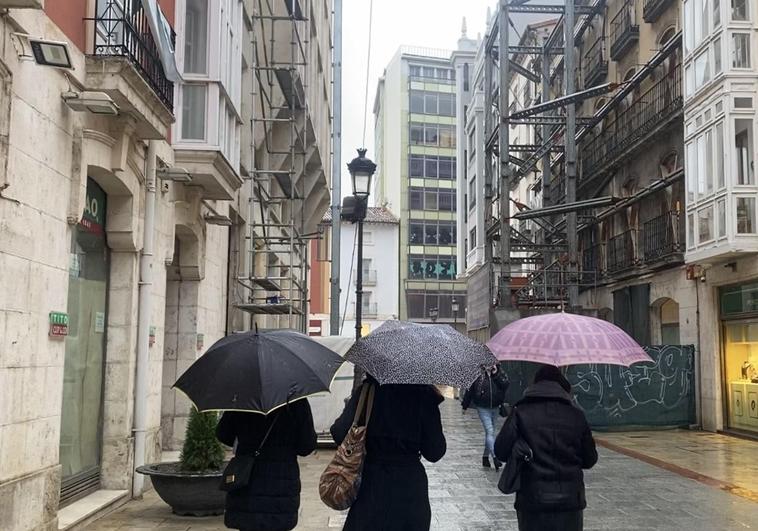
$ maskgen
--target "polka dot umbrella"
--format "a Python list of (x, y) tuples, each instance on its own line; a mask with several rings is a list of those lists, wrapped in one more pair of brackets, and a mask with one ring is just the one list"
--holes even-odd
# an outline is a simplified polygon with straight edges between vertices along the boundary
[(482, 366), (491, 366), (498, 362), (487, 347), (463, 335), (448, 325), (424, 325), (400, 321), (388, 321), (364, 338), (356, 342), (346, 355), (345, 359), (355, 364), (372, 376), (381, 384), (414, 384), (447, 385), (467, 389), (479, 375)]

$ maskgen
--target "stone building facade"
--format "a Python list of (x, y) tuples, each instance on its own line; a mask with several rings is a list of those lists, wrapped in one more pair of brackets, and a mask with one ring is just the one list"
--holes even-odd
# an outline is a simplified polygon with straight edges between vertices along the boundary
[[(180, 0), (92, 0), (68, 2), (0, 0), (0, 492), (0, 530), (68, 528), (95, 516), (110, 504), (121, 503), (145, 488), (134, 471), (135, 464), (160, 460), (163, 451), (180, 447), (190, 403), (169, 386), (216, 339), (266, 321), (243, 307), (251, 295), (239, 279), (253, 275), (247, 239), (251, 211), (256, 211), (258, 198), (249, 199), (255, 165), (252, 153), (267, 139), (250, 135), (252, 79), (252, 1), (231, 2)], [(292, 175), (296, 182), (303, 180), (307, 171), (316, 174), (297, 209), (306, 218), (321, 220), (329, 187), (322, 168), (330, 159), (330, 90), (309, 94), (309, 106), (319, 110), (304, 118), (307, 129), (319, 132), (307, 142), (311, 162)], [(330, 87), (331, 18), (323, 2), (315, 0), (301, 5), (312, 21), (313, 41), (320, 45), (309, 83)], [(32, 56), (29, 37), (64, 43), (73, 68), (52, 68), (37, 63)], [(176, 54), (165, 54), (150, 32), (147, 9), (157, 7), (175, 32)], [(90, 92), (107, 101), (104, 108), (77, 107), (69, 98), (87, 98)], [(174, 62), (184, 82), (172, 83), (166, 74)], [(148, 318), (140, 319), (140, 309), (149, 308)]]

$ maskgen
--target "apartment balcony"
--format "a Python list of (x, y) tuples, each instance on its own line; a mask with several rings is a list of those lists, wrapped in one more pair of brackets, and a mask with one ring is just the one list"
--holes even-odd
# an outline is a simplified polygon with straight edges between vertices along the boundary
[(617, 119), (581, 145), (582, 170), (579, 185), (581, 187), (631, 153), (683, 112), (682, 77), (681, 68), (676, 67), (618, 115)]
[(95, 7), (95, 17), (87, 20), (94, 38), (93, 46), (87, 58), (86, 67), (87, 77), (86, 81), (87, 89), (106, 92), (122, 110), (136, 118), (137, 135), (146, 139), (164, 139), (168, 137), (173, 118), (174, 84), (166, 77), (161, 60), (158, 46), (152, 35), (144, 8), (140, 1), (124, 2), (120, 0), (97, 0)]
[(635, 0), (625, 0), (616, 16), (611, 20), (611, 60), (618, 61), (639, 42), (639, 25), (637, 20), (635, 4)]
[[(363, 270), (362, 282), (364, 286), (377, 286), (377, 270)], [(357, 286), (357, 272), (355, 269), (353, 272), (353, 284)]]
[(582, 254), (582, 272), (594, 272), (598, 277), (604, 272), (605, 268), (603, 263), (605, 247), (604, 242), (599, 244), (596, 244), (584, 250)]
[(584, 88), (587, 89), (600, 84), (605, 81), (608, 75), (608, 60), (606, 55), (605, 46), (606, 41), (604, 37), (600, 37), (585, 54), (584, 61), (585, 68), (584, 73)]
[[(362, 319), (374, 319), (378, 317), (378, 303), (363, 303), (361, 315)], [(355, 318), (356, 312), (355, 314), (356, 306), (353, 302), (353, 315)]]
[(643, 18), (646, 23), (655, 23), (660, 17), (669, 7), (675, 3), (674, 0), (645, 0), (643, 11)]
[(644, 223), (641, 238), (641, 242), (643, 257), (646, 264), (653, 264), (659, 262), (678, 262), (683, 261), (683, 254), (685, 249), (683, 220), (678, 212), (672, 211), (654, 218)]
[(635, 241), (637, 234), (637, 230), (629, 230), (609, 239), (607, 246), (607, 270), (609, 274), (618, 273), (634, 268), (638, 263), (635, 247)]

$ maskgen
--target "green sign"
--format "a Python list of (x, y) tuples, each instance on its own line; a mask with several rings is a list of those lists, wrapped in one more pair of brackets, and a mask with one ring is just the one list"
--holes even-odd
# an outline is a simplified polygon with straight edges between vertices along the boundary
[(102, 188), (92, 179), (88, 179), (87, 184), (85, 204), (81, 222), (79, 224), (89, 232), (98, 234), (102, 234), (104, 230), (106, 207), (106, 195)]
[(49, 317), (49, 322), (50, 326), (49, 333), (50, 337), (62, 338), (68, 335), (69, 318), (67, 314), (62, 312), (50, 312)]

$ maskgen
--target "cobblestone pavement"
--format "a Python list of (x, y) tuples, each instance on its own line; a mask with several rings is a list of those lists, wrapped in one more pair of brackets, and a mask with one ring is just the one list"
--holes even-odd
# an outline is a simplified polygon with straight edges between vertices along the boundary
[[(604, 448), (600, 448), (600, 462), (586, 476), (588, 505), (585, 515), (585, 530), (667, 530), (700, 531), (705, 530), (758, 529), (758, 503)], [(494, 471), (481, 468), (482, 435), (478, 418), (473, 411), (462, 416), (458, 402), (448, 399), (442, 406), (449, 451), (440, 463), (427, 465), (433, 514), (432, 530), (437, 531), (454, 531), (517, 530), (516, 515), (512, 508), (513, 498), (500, 495), (496, 488), (497, 476)], [(221, 518), (184, 518), (175, 516), (152, 492), (142, 500), (131, 502), (115, 513), (88, 527), (90, 531), (164, 530), (179, 531), (224, 530)], [(320, 452), (302, 461), (303, 496), (299, 531), (324, 531), (341, 528), (344, 515), (326, 509), (318, 499), (317, 487), (318, 477), (331, 456), (329, 452)]]

